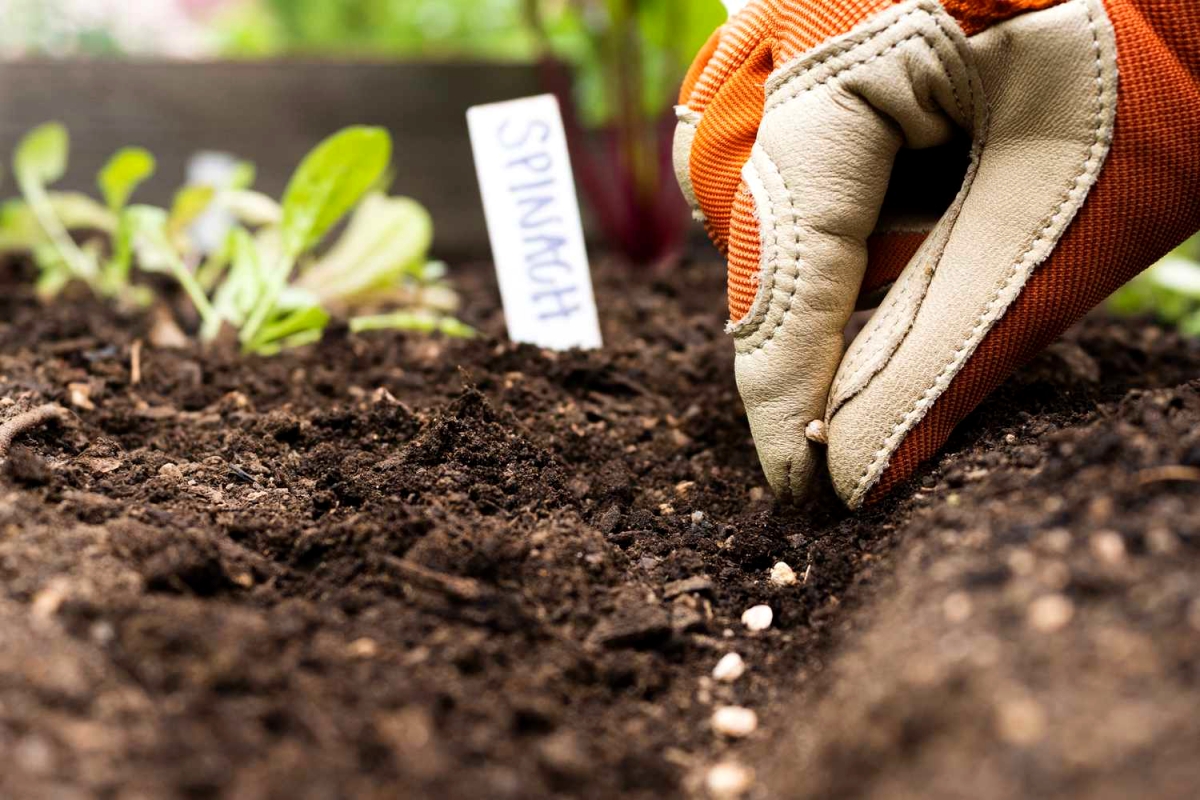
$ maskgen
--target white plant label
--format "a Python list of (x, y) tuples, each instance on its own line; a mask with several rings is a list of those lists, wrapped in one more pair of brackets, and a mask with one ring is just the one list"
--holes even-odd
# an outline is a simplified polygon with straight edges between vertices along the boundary
[(514, 341), (557, 350), (602, 347), (602, 342), (576, 189), (559, 105), (553, 96), (547, 95), (470, 108), (467, 115), (475, 161), (510, 338)]

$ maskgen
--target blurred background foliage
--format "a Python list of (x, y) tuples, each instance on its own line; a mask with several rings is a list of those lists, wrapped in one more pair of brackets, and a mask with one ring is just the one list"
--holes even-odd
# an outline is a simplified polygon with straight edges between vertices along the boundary
[[(626, 72), (636, 69), (648, 113), (668, 108), (691, 57), (727, 15), (720, 0), (0, 0), (0, 54), (4, 57), (159, 57), (201, 59), (317, 58), (371, 60), (494, 60), (532, 64), (551, 55), (575, 67), (580, 110), (589, 124), (599, 124), (615, 115), (618, 90), (612, 85), (611, 72), (620, 66)], [(629, 41), (636, 65), (614, 63), (621, 40)]]
[(1109, 309), (1120, 316), (1152, 316), (1161, 322), (1175, 326), (1186, 335), (1200, 338), (1200, 234), (1157, 264), (1136, 278), (1116, 293), (1109, 301)]
[[(669, 261), (681, 249), (688, 222), (671, 175), (669, 145), (673, 126), (669, 114), (678, 85), (691, 58), (727, 14), (720, 0), (0, 0), (0, 57), (138, 57), (200, 59), (466, 60), (540, 64), (548, 87), (563, 100), (580, 182), (610, 246), (638, 263)], [(1123, 314), (1151, 314), (1200, 335), (1200, 240), (1194, 240), (1114, 296), (1109, 308)]]
[(668, 265), (679, 257), (691, 223), (674, 181), (670, 150), (675, 121), (671, 112), (680, 83), (693, 56), (728, 15), (721, 0), (0, 0), (0, 53), (5, 57), (160, 57), (206, 60), (216, 59), (447, 60), (537, 64), (545, 85), (561, 102), (579, 182), (609, 247), (636, 264)]

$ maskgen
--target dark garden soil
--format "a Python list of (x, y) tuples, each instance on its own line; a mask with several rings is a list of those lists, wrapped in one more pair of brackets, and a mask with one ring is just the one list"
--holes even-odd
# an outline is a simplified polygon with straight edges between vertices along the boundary
[[(723, 336), (721, 269), (690, 267), (668, 284), (602, 269), (598, 286), (608, 350), (557, 355), (487, 337), (467, 343), (387, 333), (358, 339), (334, 332), (322, 346), (268, 360), (241, 360), (232, 350), (162, 349), (148, 344), (149, 320), (86, 302), (39, 308), (9, 270), (0, 287), (0, 424), (49, 401), (72, 411), (19, 436), (0, 475), (0, 798), (31, 799), (694, 797), (750, 779), (756, 797), (1195, 797), (1200, 761), (1200, 347), (1150, 324), (1092, 318), (1022, 372), (964, 426), (941, 459), (884, 505), (853, 517), (825, 501), (802, 512), (777, 508), (765, 490), (731, 376), (731, 345)], [(493, 336), (503, 330), (494, 286), (481, 270), (463, 273), (468, 319)], [(722, 704), (755, 709), (759, 726), (745, 739), (722, 738), (709, 721)], [(727, 652), (741, 653), (748, 671), (733, 683), (712, 680), (713, 665)], [(743, 611), (761, 602), (775, 610), (771, 630), (752, 634), (740, 622)], [(788, 562), (801, 580), (784, 588), (767, 581), (775, 562)]]

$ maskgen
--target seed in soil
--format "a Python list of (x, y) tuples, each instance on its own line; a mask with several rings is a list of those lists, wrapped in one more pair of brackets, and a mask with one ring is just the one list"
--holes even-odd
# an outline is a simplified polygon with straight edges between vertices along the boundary
[(710, 768), (707, 773), (705, 780), (705, 787), (714, 800), (734, 800), (746, 794), (751, 788), (754, 782), (754, 772), (743, 765), (736, 762), (723, 762)]
[(722, 657), (713, 669), (712, 676), (717, 681), (732, 683), (742, 677), (746, 670), (745, 662), (741, 655), (735, 652), (731, 652)]
[(1110, 566), (1117, 566), (1124, 562), (1126, 554), (1126, 547), (1120, 534), (1113, 531), (1101, 531), (1091, 535), (1090, 546), (1093, 553), (1100, 561)]
[(746, 610), (743, 614), (741, 619), (744, 626), (749, 630), (753, 632), (760, 632), (765, 631), (770, 628), (773, 622), (773, 611), (768, 605), (757, 605)]
[(712, 726), (715, 732), (723, 736), (731, 738), (744, 738), (751, 735), (758, 728), (758, 716), (752, 709), (736, 706), (722, 706), (715, 710), (712, 717)]

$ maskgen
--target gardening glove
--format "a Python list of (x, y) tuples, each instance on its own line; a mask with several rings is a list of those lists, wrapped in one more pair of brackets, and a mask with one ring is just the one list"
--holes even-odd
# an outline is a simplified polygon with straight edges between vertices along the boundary
[[(1016, 369), (1121, 285), (1200, 228), (1200, 1), (1187, 0), (753, 0), (712, 37), (683, 87), (675, 154), (679, 182), (727, 260), (731, 330), (736, 346), (736, 376), (766, 475), (780, 498), (800, 498), (812, 487), (824, 457), (838, 495), (852, 508), (881, 498), (940, 448), (958, 423)], [(842, 336), (857, 303), (890, 286), (876, 313), (847, 351)], [(944, 175), (953, 176), (952, 196), (929, 216), (930, 199)], [(907, 159), (924, 154), (923, 167), (901, 169)]]

